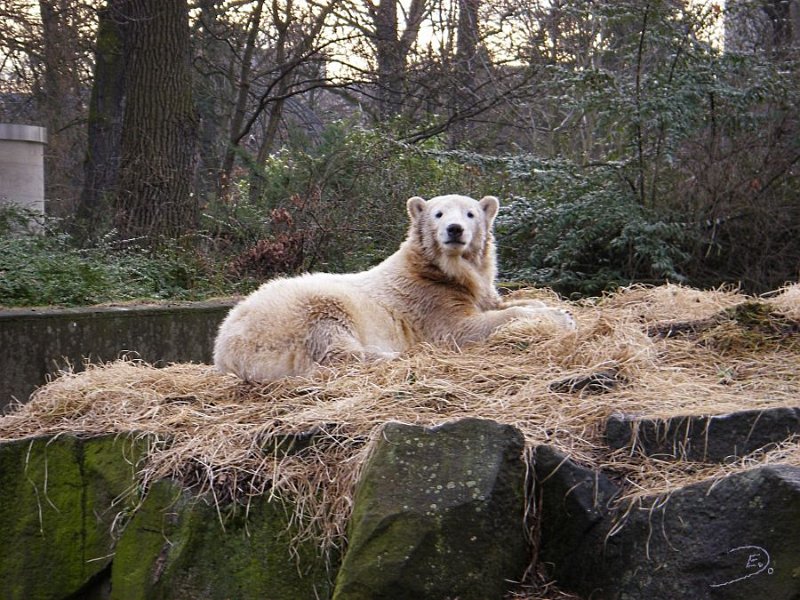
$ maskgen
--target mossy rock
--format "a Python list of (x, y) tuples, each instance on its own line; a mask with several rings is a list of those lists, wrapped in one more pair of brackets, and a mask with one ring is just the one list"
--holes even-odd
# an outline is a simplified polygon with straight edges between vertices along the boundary
[(720, 351), (727, 351), (741, 349), (766, 351), (773, 350), (800, 350), (800, 323), (785, 316), (766, 303), (752, 301), (739, 304), (726, 310), (721, 314), (728, 318), (706, 336), (702, 341)]
[(433, 429), (392, 423), (386, 424), (374, 453), (365, 467), (356, 495), (350, 530), (350, 543), (337, 579), (334, 600), (372, 600), (378, 598), (402, 600), (458, 598), (462, 600), (500, 600), (511, 585), (522, 577), (530, 557), (524, 531), (526, 469), (523, 459), (524, 438), (516, 428), (489, 420), (463, 419)]
[(669, 321), (650, 325), (647, 329), (648, 335), (665, 338), (680, 337), (696, 340), (701, 344), (721, 352), (752, 351), (766, 352), (775, 350), (788, 351), (800, 351), (800, 322), (777, 311), (769, 304), (756, 301), (747, 301), (725, 309), (708, 318), (688, 321)]
[(217, 505), (207, 495), (197, 496), (174, 481), (162, 480), (153, 484), (119, 541), (112, 569), (112, 600), (167, 600), (188, 598), (254, 600), (324, 599), (330, 597), (332, 585), (326, 557), (315, 542), (293, 542), (289, 522), (292, 507), (268, 495), (251, 498), (247, 506), (231, 504)]
[(110, 565), (114, 550), (113, 527), (123, 523), (126, 515), (136, 501), (135, 479), (136, 465), (143, 454), (146, 440), (114, 436), (83, 438), (70, 435), (30, 438), (0, 444), (0, 536), (6, 549), (0, 562), (0, 598), (25, 600), (76, 597), (87, 597), (94, 583)]

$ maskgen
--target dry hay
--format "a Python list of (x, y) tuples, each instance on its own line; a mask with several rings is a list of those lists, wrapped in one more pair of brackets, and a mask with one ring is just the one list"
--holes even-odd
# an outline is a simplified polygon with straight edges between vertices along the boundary
[[(795, 442), (724, 465), (648, 460), (621, 452), (611, 453), (602, 440), (602, 424), (612, 412), (655, 417), (725, 413), (743, 409), (796, 406), (800, 398), (800, 347), (797, 328), (764, 344), (736, 344), (748, 334), (731, 320), (715, 318), (723, 311), (754, 300), (732, 290), (701, 291), (672, 285), (657, 287), (632, 287), (591, 302), (569, 306), (578, 320), (578, 332), (563, 334), (546, 322), (514, 322), (483, 344), (454, 351), (424, 345), (395, 361), (327, 368), (312, 379), (289, 379), (265, 385), (249, 385), (205, 365), (178, 364), (159, 369), (134, 360), (120, 360), (75, 374), (65, 373), (36, 392), (29, 403), (0, 419), (0, 440), (66, 432), (151, 434), (155, 439), (141, 474), (144, 484), (161, 477), (176, 476), (200, 490), (241, 500), (269, 491), (296, 502), (295, 525), (325, 546), (342, 542), (356, 477), (371, 444), (385, 422), (394, 421), (428, 426), (468, 416), (492, 419), (519, 427), (530, 447), (544, 443), (555, 445), (581, 463), (603, 467), (625, 484), (626, 498), (668, 493), (691, 482), (721, 476), (772, 461), (800, 465), (800, 444)], [(603, 394), (556, 392), (551, 383), (605, 370), (617, 373), (622, 384)], [(800, 285), (793, 285), (761, 301), (787, 319), (800, 319)], [(706, 320), (706, 327), (675, 337), (648, 336), (648, 328), (668, 322), (683, 323)], [(315, 441), (287, 447), (291, 436)], [(521, 295), (542, 297), (542, 291), (524, 290)]]

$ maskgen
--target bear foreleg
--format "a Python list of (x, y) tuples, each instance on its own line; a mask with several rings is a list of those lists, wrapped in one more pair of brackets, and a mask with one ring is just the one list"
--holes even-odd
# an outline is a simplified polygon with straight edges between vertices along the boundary
[(576, 329), (576, 323), (570, 312), (563, 309), (534, 305), (512, 305), (500, 309), (488, 310), (468, 318), (458, 328), (459, 334), (453, 336), (457, 344), (482, 341), (489, 337), (493, 332), (510, 321), (526, 319), (546, 319), (552, 321), (567, 330), (572, 330)]

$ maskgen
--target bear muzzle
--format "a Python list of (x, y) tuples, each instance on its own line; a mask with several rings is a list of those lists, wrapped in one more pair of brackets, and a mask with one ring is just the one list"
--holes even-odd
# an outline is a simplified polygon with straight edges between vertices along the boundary
[(445, 244), (450, 245), (465, 245), (466, 241), (463, 239), (464, 229), (462, 225), (454, 223), (455, 224), (449, 224), (446, 229), (446, 234)]

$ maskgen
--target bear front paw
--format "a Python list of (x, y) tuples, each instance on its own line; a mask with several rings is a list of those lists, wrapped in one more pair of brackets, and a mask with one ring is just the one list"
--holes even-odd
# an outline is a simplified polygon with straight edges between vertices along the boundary
[(549, 310), (551, 310), (555, 319), (561, 323), (564, 327), (568, 329), (573, 330), (577, 329), (577, 324), (572, 314), (569, 310), (557, 308), (554, 308)]
[(559, 308), (545, 307), (542, 308), (529, 306), (519, 307), (527, 318), (545, 318), (568, 330), (575, 330), (577, 327), (576, 322), (572, 314), (569, 310)]

